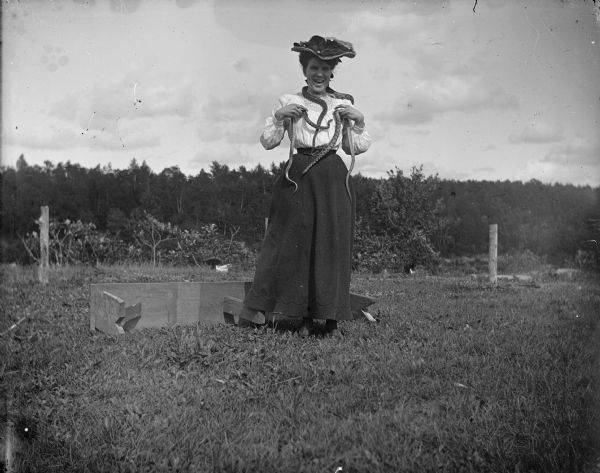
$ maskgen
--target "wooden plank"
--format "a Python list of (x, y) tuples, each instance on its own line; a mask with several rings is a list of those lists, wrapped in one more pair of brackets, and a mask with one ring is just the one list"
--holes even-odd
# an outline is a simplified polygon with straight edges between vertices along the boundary
[(96, 314), (96, 328), (108, 334), (116, 335), (124, 333), (124, 328), (117, 324), (117, 320), (125, 318), (125, 302), (120, 298), (108, 292), (103, 291), (100, 300), (100, 306)]
[(133, 306), (126, 306), (125, 301), (118, 297), (106, 291), (101, 291), (103, 292), (97, 295), (96, 308), (94, 315), (94, 328), (109, 334), (117, 335), (122, 334), (133, 329), (141, 318), (141, 304), (139, 303)]
[(126, 332), (133, 330), (141, 319), (141, 303), (138, 303), (132, 306), (125, 306), (125, 310), (124, 317), (118, 319), (116, 323), (121, 326), (124, 330)]
[(91, 295), (90, 315), (92, 320), (96, 312), (94, 303), (98, 299), (93, 295), (96, 293), (106, 291), (118, 297), (124, 301), (126, 305), (133, 306), (139, 303), (141, 307), (140, 319), (136, 325), (136, 328), (141, 328), (162, 327), (176, 324), (177, 317), (177, 309), (176, 305), (177, 299), (177, 283), (170, 283), (119, 283), (97, 284), (91, 285)]
[(355, 320), (366, 318), (362, 311), (367, 309), (368, 307), (376, 302), (376, 299), (367, 296), (354, 293), (350, 292), (350, 298), (351, 310)]
[(226, 323), (231, 323), (236, 325), (245, 324), (257, 324), (262, 325), (266, 323), (265, 313), (243, 307), (243, 299), (227, 296), (224, 298), (223, 309), (223, 316)]
[[(251, 281), (221, 281), (217, 282), (116, 283), (96, 284), (90, 285), (90, 330), (98, 329), (112, 333), (120, 331), (114, 326), (118, 319), (124, 331), (134, 328), (138, 329), (179, 325), (192, 325), (199, 322), (220, 323), (238, 323), (243, 309), (243, 300), (251, 285)], [(351, 293), (351, 307), (355, 318), (364, 318), (363, 309), (376, 302), (372, 297)], [(242, 319), (254, 323), (261, 324), (265, 323), (265, 314), (253, 311), (252, 314), (243, 314)], [(103, 293), (109, 293), (124, 304), (106, 309)], [(107, 310), (111, 315), (107, 320)]]
[(223, 309), (223, 313), (224, 319), (226, 323), (231, 324), (237, 325), (239, 322), (239, 315), (243, 308), (243, 301), (238, 298), (227, 296), (224, 298)]
[(124, 283), (91, 284), (90, 289), (90, 328), (94, 331), (97, 327), (97, 315), (102, 304), (101, 297), (102, 292), (108, 292), (123, 300), (126, 306), (134, 306), (141, 303), (140, 318), (134, 326), (139, 329), (143, 328), (162, 327), (176, 325), (191, 325), (200, 322), (223, 323), (223, 302), (225, 295), (243, 299), (252, 281), (221, 281), (212, 282)]

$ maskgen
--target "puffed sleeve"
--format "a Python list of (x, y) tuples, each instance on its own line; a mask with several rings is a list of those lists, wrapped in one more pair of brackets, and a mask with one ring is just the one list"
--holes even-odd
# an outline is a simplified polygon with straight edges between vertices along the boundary
[(260, 137), (260, 141), (264, 148), (267, 150), (273, 149), (279, 145), (283, 139), (285, 130), (286, 120), (277, 120), (274, 113), (284, 106), (289, 104), (289, 100), (285, 94), (284, 96), (280, 97), (270, 116), (266, 118), (263, 131)]
[[(355, 125), (353, 125), (349, 128), (355, 155), (361, 154), (368, 150), (372, 143), (372, 139), (365, 127), (361, 128)], [(343, 133), (342, 144), (342, 148), (346, 154), (351, 154), (349, 145), (347, 127), (344, 127)]]

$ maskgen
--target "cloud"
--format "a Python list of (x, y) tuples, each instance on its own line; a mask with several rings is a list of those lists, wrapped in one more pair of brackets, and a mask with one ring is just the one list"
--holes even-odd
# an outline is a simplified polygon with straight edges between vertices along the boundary
[(248, 73), (252, 72), (252, 62), (249, 58), (243, 57), (242, 57), (238, 59), (233, 63), (233, 68), (236, 72), (243, 73)]
[(473, 169), (474, 172), (477, 173), (489, 173), (491, 174), (496, 172), (496, 170), (493, 166), (489, 165), (485, 165), (485, 166), (478, 167)]
[(563, 166), (579, 166), (583, 165), (587, 166), (600, 167), (600, 140), (591, 141), (582, 137), (573, 137), (567, 143), (553, 147), (544, 157), (541, 161), (545, 163), (551, 163)]
[(543, 182), (576, 183), (580, 185), (600, 186), (600, 140), (589, 140), (580, 136), (570, 138), (566, 143), (552, 147), (548, 153), (541, 159), (530, 159), (525, 162), (525, 167), (516, 175), (517, 179), (524, 180), (537, 179)]
[[(124, 77), (116, 81), (96, 83), (92, 89), (88, 91), (82, 90), (68, 95), (53, 104), (48, 111), (51, 116), (74, 122), (82, 128), (93, 126), (97, 128), (104, 126), (106, 120), (113, 121), (119, 118), (137, 118), (167, 116), (189, 117), (194, 104), (194, 96), (190, 83), (165, 84), (160, 82), (150, 82), (138, 81), (128, 77)], [(89, 122), (92, 115), (95, 121)]]
[(72, 147), (84, 146), (85, 140), (71, 127), (60, 127), (54, 124), (49, 125), (49, 126), (12, 130), (3, 137), (8, 145), (12, 145), (35, 149), (62, 149)]
[(595, 187), (600, 186), (600, 173), (597, 165), (571, 165), (567, 166), (555, 163), (547, 162), (536, 160), (529, 160), (522, 171), (518, 172), (515, 178), (517, 180), (527, 181), (532, 179), (536, 179), (546, 183), (559, 183), (568, 184), (577, 183), (577, 185), (589, 185)]
[(420, 37), (424, 34), (428, 35), (429, 29), (425, 25), (431, 25), (431, 22), (436, 20), (436, 14), (441, 14), (445, 12), (442, 1), (414, 2), (404, 2), (398, 1), (379, 6), (374, 2), (363, 3), (363, 7), (356, 10), (343, 12), (349, 25), (348, 36), (362, 40), (372, 39), (381, 47), (404, 48), (410, 40)]
[(446, 76), (439, 80), (421, 83), (416, 85), (413, 91), (398, 98), (394, 101), (392, 107), (376, 115), (375, 118), (400, 125), (417, 125), (432, 121), (435, 115), (450, 112), (467, 112), (491, 109), (501, 109), (516, 108), (518, 104), (516, 97), (507, 93), (499, 86), (487, 82), (478, 77)]
[(133, 13), (140, 7), (141, 0), (110, 0), (110, 7), (113, 12), (122, 14), (129, 13)]
[[(213, 12), (215, 20), (219, 26), (245, 43), (260, 43), (271, 47), (282, 39), (296, 41), (309, 39), (312, 34), (328, 35), (341, 25), (357, 23), (356, 28), (359, 33), (363, 16), (368, 15), (384, 17), (391, 11), (399, 11), (399, 5), (403, 5), (401, 11), (413, 9), (425, 15), (425, 11), (433, 8), (421, 4), (441, 5), (448, 0), (420, 2), (392, 0), (309, 0), (305, 1), (291, 0), (266, 0), (262, 1), (232, 0), (220, 0), (213, 2)], [(358, 42), (358, 35), (351, 29), (343, 35)], [(370, 29), (365, 35), (378, 34), (377, 30)], [(253, 21), (256, 17), (260, 21)]]
[(232, 168), (237, 169), (240, 165), (244, 165), (248, 167), (255, 167), (258, 161), (251, 158), (247, 147), (225, 140), (211, 142), (206, 144), (201, 151), (197, 153), (194, 157), (186, 162), (186, 166), (193, 169), (198, 172), (202, 169), (209, 171), (211, 163), (215, 161), (222, 165), (226, 165)]
[(191, 6), (196, 3), (196, 0), (176, 0), (175, 2), (177, 7), (182, 8), (187, 8)]
[(98, 132), (97, 130), (87, 131), (84, 134), (88, 140), (88, 144), (93, 148), (99, 148), (111, 150), (124, 149), (135, 149), (157, 147), (161, 143), (159, 135), (153, 132), (157, 124), (150, 120), (138, 121), (127, 120), (120, 121), (115, 121), (113, 128)]
[(109, 150), (146, 148), (160, 145), (159, 135), (149, 132), (153, 128), (152, 123), (129, 122), (125, 119), (124, 123), (114, 122), (106, 129), (90, 129), (82, 130), (67, 122), (41, 126), (35, 126), (25, 129), (13, 130), (5, 135), (7, 144), (31, 149), (50, 150), (61, 150), (84, 147), (92, 149), (104, 149)]
[(259, 94), (237, 93), (221, 97), (212, 96), (203, 104), (194, 120), (198, 125), (198, 135), (203, 143), (223, 140), (238, 144), (244, 143), (249, 144), (257, 143), (264, 124), (264, 119), (271, 110), (273, 99), (271, 93)]
[(520, 131), (509, 135), (509, 141), (512, 143), (543, 143), (554, 142), (563, 140), (563, 128), (558, 124), (554, 123), (554, 124), (541, 121), (534, 122), (526, 126)]
[[(158, 81), (136, 81), (128, 77), (123, 77), (118, 80), (95, 84), (91, 89), (71, 93), (51, 105), (46, 112), (56, 123), (63, 122), (63, 127), (84, 138), (83, 145), (112, 150), (122, 148), (132, 149), (153, 147), (160, 145), (160, 135), (165, 131), (161, 126), (164, 120), (189, 118), (195, 105), (194, 93), (190, 83), (185, 81), (174, 84), (165, 84)], [(35, 142), (39, 145), (65, 147), (74, 146), (71, 140), (53, 138), (42, 133)]]

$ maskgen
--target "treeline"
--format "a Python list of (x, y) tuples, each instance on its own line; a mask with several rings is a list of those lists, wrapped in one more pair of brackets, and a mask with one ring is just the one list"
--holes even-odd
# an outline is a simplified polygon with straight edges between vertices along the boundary
[[(397, 265), (405, 264), (425, 253), (449, 256), (482, 254), (487, 251), (489, 223), (499, 224), (500, 251), (504, 253), (528, 251), (556, 259), (573, 258), (579, 250), (596, 251), (590, 240), (599, 240), (598, 226), (600, 189), (567, 185), (547, 185), (535, 180), (527, 182), (451, 181), (424, 175), (421, 168), (415, 168), (407, 176), (398, 170), (390, 171), (387, 178), (375, 179), (356, 174), (353, 178), (357, 194), (357, 250), (361, 258), (378, 258), (384, 261), (390, 252), (396, 255)], [(203, 170), (194, 176), (185, 176), (176, 165), (156, 174), (144, 163), (131, 162), (127, 169), (119, 170), (99, 166), (89, 169), (70, 162), (29, 166), (22, 155), (14, 168), (0, 167), (2, 184), (1, 235), (3, 261), (20, 261), (28, 259), (21, 240), (24, 236), (36, 229), (41, 205), (49, 205), (52, 218), (59, 222), (68, 219), (94, 224), (99, 231), (118, 233), (136, 213), (147, 212), (160, 221), (195, 231), (213, 223), (224, 238), (243, 242), (250, 248), (258, 249), (263, 235), (273, 181), (282, 163), (266, 168), (259, 165), (253, 169), (241, 167), (235, 170), (214, 161), (208, 171)]]

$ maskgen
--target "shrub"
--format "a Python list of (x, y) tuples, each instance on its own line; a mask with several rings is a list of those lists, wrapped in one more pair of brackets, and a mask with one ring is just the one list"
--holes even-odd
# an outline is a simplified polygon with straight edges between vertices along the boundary
[[(208, 258), (217, 258), (224, 262), (239, 264), (245, 268), (254, 264), (255, 254), (244, 243), (235, 240), (235, 232), (228, 238), (221, 235), (214, 224), (202, 226), (196, 229), (182, 229), (169, 223), (163, 223), (147, 212), (135, 213), (129, 220), (125, 228), (118, 228), (117, 233), (99, 232), (94, 224), (68, 220), (60, 222), (51, 220), (49, 227), (49, 263), (61, 266), (69, 264), (87, 264), (142, 263), (178, 265), (203, 265)], [(40, 244), (38, 232), (31, 232), (20, 238), (31, 263), (40, 261)]]
[(357, 221), (354, 262), (355, 268), (378, 272), (385, 268), (393, 270), (403, 270), (405, 267), (419, 265), (431, 268), (437, 264), (439, 255), (432, 242), (435, 234), (441, 232), (447, 224), (441, 214), (443, 206), (442, 200), (433, 198), (439, 182), (438, 176), (425, 177), (421, 167), (413, 168), (410, 177), (405, 177), (401, 170), (390, 171), (388, 179), (380, 181), (374, 193), (372, 204), (371, 225), (362, 220)]

